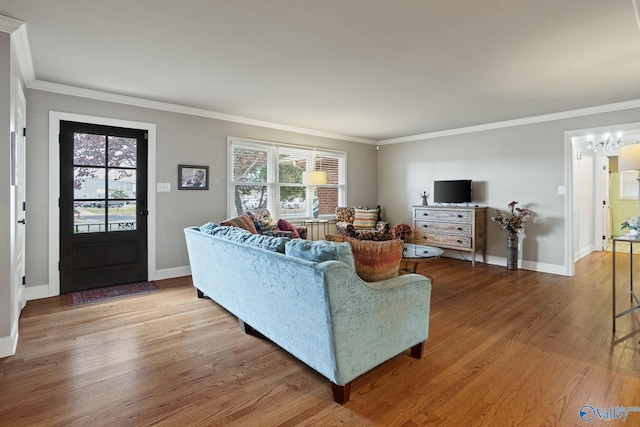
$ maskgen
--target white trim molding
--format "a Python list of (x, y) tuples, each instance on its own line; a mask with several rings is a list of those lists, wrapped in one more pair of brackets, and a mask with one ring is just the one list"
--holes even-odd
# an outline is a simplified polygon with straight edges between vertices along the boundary
[(377, 141), (381, 145), (409, 142), (442, 137), (504, 128), (559, 120), (597, 114), (626, 110), (636, 108), (640, 108), (640, 99), (627, 101), (585, 108), (566, 111), (510, 120), (460, 128), (389, 139)]

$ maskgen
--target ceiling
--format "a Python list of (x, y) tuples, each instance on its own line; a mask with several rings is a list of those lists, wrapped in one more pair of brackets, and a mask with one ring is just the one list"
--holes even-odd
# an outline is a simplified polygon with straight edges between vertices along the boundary
[(241, 120), (248, 120), (341, 136), (365, 142), (380, 141), (640, 100), (640, 30), (631, 0), (424, 0), (108, 0), (0, 0), (0, 15), (25, 21), (35, 78), (30, 87), (75, 87), (171, 104)]

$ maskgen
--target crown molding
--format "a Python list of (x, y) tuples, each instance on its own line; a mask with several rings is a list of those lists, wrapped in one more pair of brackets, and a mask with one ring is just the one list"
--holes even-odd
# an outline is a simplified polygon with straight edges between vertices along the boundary
[(35, 80), (35, 72), (33, 64), (31, 51), (27, 33), (27, 25), (25, 24), (14, 31), (11, 35), (15, 48), (16, 58), (22, 75), (22, 79), (27, 86)]
[(0, 15), (0, 32), (3, 32), (11, 34), (24, 24), (24, 21), (9, 17)]
[(466, 127), (434, 132), (377, 141), (379, 145), (383, 145), (408, 142), (471, 133), (538, 123), (553, 121), (590, 115), (604, 113), (619, 111), (635, 108), (640, 108), (640, 99), (627, 101), (561, 112), (510, 120)]
[(279, 130), (327, 138), (376, 145), (377, 141), (364, 138), (342, 135), (285, 125), (258, 120), (180, 105), (116, 94), (94, 90), (41, 81), (35, 79), (27, 84), (27, 88), (43, 91), (116, 103), (139, 107), (221, 120), (231, 122)]

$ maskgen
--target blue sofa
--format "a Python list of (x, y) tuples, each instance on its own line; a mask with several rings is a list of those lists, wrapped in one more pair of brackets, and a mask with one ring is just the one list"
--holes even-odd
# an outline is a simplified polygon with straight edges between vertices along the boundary
[(352, 380), (409, 348), (413, 357), (421, 359), (425, 340), (428, 336), (431, 283), (426, 277), (414, 273), (376, 282), (364, 282), (356, 275), (349, 243), (314, 241), (253, 235), (239, 228), (218, 226), (210, 223), (202, 227), (191, 227), (184, 229), (190, 262), (193, 283), (199, 297), (207, 296), (239, 318), (241, 330), (247, 333), (258, 332), (327, 378), (331, 382), (334, 400), (342, 405), (349, 400)]

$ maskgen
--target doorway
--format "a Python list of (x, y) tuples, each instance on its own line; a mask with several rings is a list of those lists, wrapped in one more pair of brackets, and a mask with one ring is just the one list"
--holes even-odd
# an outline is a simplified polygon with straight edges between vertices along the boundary
[(148, 138), (145, 130), (66, 121), (60, 121), (60, 229), (60, 292), (68, 292), (124, 283), (147, 280), (148, 265), (147, 242), (147, 190)]

